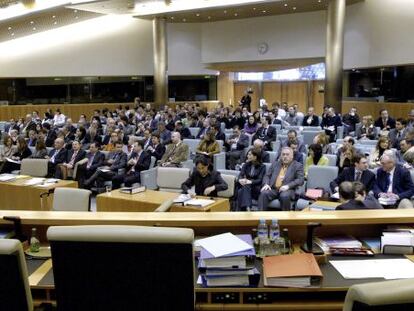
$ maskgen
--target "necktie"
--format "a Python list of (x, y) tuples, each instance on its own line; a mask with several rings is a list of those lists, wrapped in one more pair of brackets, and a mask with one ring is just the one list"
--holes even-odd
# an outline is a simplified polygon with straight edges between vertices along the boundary
[(94, 153), (91, 157), (90, 156), (87, 164), (87, 168), (91, 168), (90, 167), (92, 164), (95, 154)]
[(386, 182), (385, 187), (386, 185), (385, 190), (385, 192), (388, 192), (389, 187), (391, 183), (391, 175), (390, 173), (386, 173)]
[(355, 181), (360, 181), (361, 180), (361, 176), (362, 174), (359, 170), (358, 172), (357, 170), (356, 175)]
[(59, 152), (59, 150), (55, 150), (55, 152), (52, 156), (50, 160), (53, 164), (55, 160), (55, 158)]
[(267, 132), (267, 128), (264, 128), (263, 135), (264, 136), (266, 136)]
[(76, 158), (78, 152), (74, 152), (69, 163), (69, 164), (73, 166), (75, 158)]
[(286, 166), (282, 166), (282, 167), (276, 180), (275, 185), (276, 189), (278, 189), (282, 186), (283, 182), (286, 172), (287, 168)]

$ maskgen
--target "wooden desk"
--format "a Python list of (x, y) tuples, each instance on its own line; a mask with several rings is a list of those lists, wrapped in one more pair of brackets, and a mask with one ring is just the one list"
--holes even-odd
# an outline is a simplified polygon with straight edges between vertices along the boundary
[[(98, 195), (96, 200), (97, 204), (97, 212), (152, 212), (164, 202), (168, 200), (173, 200), (180, 194), (176, 193), (150, 190), (132, 195), (123, 193), (118, 190), (114, 190), (111, 192)], [(222, 212), (230, 210), (229, 200), (221, 198), (214, 198), (215, 203), (205, 207), (185, 206), (174, 205), (171, 209), (171, 212)]]
[[(28, 181), (31, 177), (27, 176), (28, 177), (22, 177), (10, 182), (0, 182), (0, 210), (29, 210), (40, 211), (42, 210), (40, 194), (59, 187), (66, 187), (77, 188), (77, 181), (60, 180), (56, 183), (48, 185), (47, 187), (31, 186), (25, 186), (24, 183)], [(51, 195), (45, 204), (49, 209), (52, 205), (53, 195)]]

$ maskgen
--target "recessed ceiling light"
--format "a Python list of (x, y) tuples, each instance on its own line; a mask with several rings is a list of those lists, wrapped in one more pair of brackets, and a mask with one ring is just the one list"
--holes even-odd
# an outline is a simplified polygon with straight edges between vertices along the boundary
[(56, 21), (52, 24), (56, 25), (57, 23), (57, 21)]
[(211, 16), (208, 16), (208, 19), (211, 19)]
[(57, 17), (54, 15), (51, 17), (54, 19)]
[(184, 22), (186, 22), (186, 19), (184, 18), (181, 20)]
[(30, 24), (34, 24), (34, 21), (30, 21)]
[(256, 10), (256, 7), (254, 7), (253, 10)]
[(33, 27), (32, 29), (33, 31), (36, 30), (36, 27)]
[(195, 15), (198, 17), (201, 15), (198, 13)]
[(237, 18), (238, 14), (239, 13), (234, 13), (234, 17), (235, 15)]
[(16, 34), (12, 33), (11, 32), (11, 36), (14, 36)]
[(289, 5), (286, 3), (283, 5), (286, 7)]
[(266, 13), (266, 10), (262, 10), (262, 13)]
[(11, 30), (13, 28), (9, 26), (8, 29), (9, 30)]
[(293, 10), (296, 10), (296, 7), (293, 7)]

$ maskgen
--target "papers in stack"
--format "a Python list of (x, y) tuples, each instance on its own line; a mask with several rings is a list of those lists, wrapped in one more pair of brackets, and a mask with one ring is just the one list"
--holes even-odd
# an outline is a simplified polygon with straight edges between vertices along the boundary
[(240, 235), (236, 236), (230, 233), (223, 234), (204, 239), (198, 240), (198, 243), (201, 247), (198, 265), (200, 273), (200, 281), (203, 286), (246, 286), (257, 285), (260, 278), (258, 270), (254, 269), (254, 262), (255, 254), (252, 237), (249, 235)]
[(214, 200), (204, 199), (194, 199), (188, 194), (182, 194), (172, 201), (175, 203), (180, 203), (184, 205), (198, 206), (203, 207), (207, 206), (215, 202)]
[(344, 261), (340, 260), (330, 261), (330, 264), (346, 279), (354, 279), (377, 278), (391, 279), (414, 278), (414, 263), (408, 259), (374, 259), (372, 260), (348, 260)]
[(263, 277), (265, 286), (284, 287), (307, 287), (319, 285), (323, 275), (315, 259), (313, 254), (303, 253), (298, 253), (296, 254), (265, 257), (263, 260)]
[(363, 246), (361, 242), (351, 236), (340, 236), (336, 237), (325, 237), (323, 238), (315, 237), (314, 242), (319, 246), (320, 246), (325, 253), (329, 253), (330, 248), (362, 248)]
[(414, 245), (414, 234), (409, 230), (405, 231), (384, 232), (382, 233), (381, 242), (381, 252), (384, 252), (384, 249), (390, 246), (397, 246), (410, 247), (412, 252), (412, 248)]
[(140, 186), (136, 187), (124, 187), (119, 190), (121, 193), (134, 194), (138, 193), (143, 192), (147, 189), (146, 188), (145, 186)]
[(0, 177), (0, 181), (4, 182), (11, 181), (12, 181), (16, 179), (16, 175), (12, 174), (1, 174)]
[(45, 179), (46, 178), (32, 178), (30, 179), (24, 183), (24, 185), (29, 186), (38, 185), (43, 183)]

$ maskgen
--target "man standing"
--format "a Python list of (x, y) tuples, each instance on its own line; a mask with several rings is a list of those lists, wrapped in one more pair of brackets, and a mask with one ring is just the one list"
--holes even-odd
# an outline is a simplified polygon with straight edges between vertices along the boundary
[(276, 199), (279, 199), (282, 211), (289, 211), (291, 206), (291, 200), (295, 199), (297, 189), (304, 183), (304, 174), (303, 165), (293, 160), (293, 149), (286, 147), (282, 149), (280, 160), (273, 163), (269, 171), (265, 176), (263, 180), (263, 184), (258, 202), (258, 207), (259, 211), (267, 210), (270, 202)]
[[(373, 190), (375, 197), (379, 199), (380, 203), (384, 205), (394, 205), (399, 207), (397, 208), (413, 208), (413, 205), (410, 200), (414, 193), (414, 185), (409, 171), (403, 167), (396, 164), (396, 159), (393, 153), (385, 153), (381, 158), (381, 167), (378, 169), (376, 181), (374, 184)], [(389, 203), (390, 204), (385, 204), (381, 202)]]

